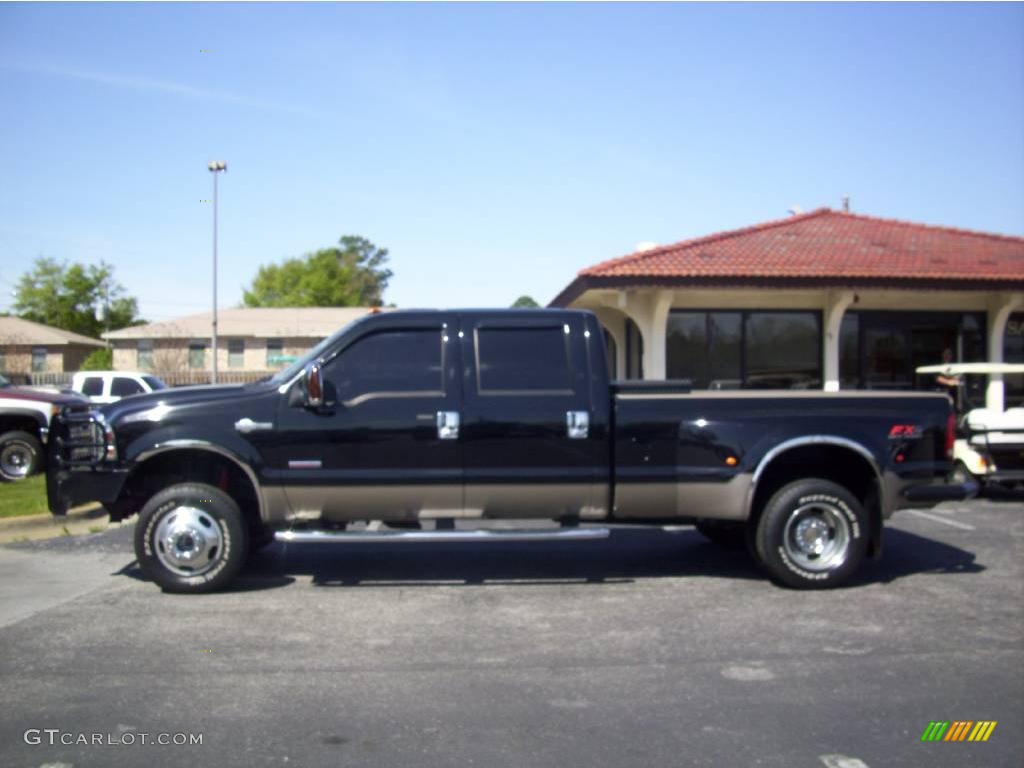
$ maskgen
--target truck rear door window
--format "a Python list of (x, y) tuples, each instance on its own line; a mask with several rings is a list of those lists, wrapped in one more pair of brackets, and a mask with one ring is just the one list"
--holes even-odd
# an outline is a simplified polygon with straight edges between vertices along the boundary
[(476, 361), (478, 376), (478, 391), (482, 394), (571, 394), (573, 390), (569, 355), (568, 336), (563, 325), (538, 327), (483, 327), (476, 330)]
[(339, 401), (347, 402), (372, 396), (387, 396), (415, 394), (443, 396), (444, 392), (443, 361), (444, 336), (440, 328), (380, 331), (358, 339), (325, 366), (325, 376), (335, 386)]

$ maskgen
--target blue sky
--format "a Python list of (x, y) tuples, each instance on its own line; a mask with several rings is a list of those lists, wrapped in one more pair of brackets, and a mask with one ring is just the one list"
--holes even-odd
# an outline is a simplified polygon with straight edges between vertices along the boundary
[(259, 265), (333, 244), (341, 234), (360, 234), (389, 249), (395, 276), (384, 298), (401, 306), (505, 306), (525, 292), (546, 303), (584, 266), (629, 252), (641, 241), (664, 243), (784, 216), (791, 206), (837, 208), (848, 193), (855, 212), (1018, 235), (1024, 234), (1024, 5), (544, 5), (0, 4), (0, 309), (9, 308), (11, 287), (39, 254), (85, 263), (107, 259), (149, 320), (202, 311), (211, 303), (211, 223), (209, 159), (226, 159), (230, 171), (221, 179), (220, 306), (234, 306)]

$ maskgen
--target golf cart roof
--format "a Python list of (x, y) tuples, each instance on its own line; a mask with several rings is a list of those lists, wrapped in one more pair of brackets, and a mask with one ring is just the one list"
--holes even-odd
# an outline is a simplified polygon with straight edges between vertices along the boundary
[(1018, 363), (1003, 363), (978, 362), (974, 363), (953, 363), (922, 366), (915, 369), (918, 374), (944, 374), (948, 375), (971, 374), (995, 374), (1024, 373), (1024, 364)]

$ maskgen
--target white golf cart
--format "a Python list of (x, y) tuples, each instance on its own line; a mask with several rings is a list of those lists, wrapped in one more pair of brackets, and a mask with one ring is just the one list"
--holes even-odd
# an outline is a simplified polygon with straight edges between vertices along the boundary
[[(963, 396), (964, 386), (959, 386), (958, 391), (960, 402), (956, 404), (958, 413), (964, 412), (958, 422), (957, 438), (954, 445), (954, 468), (952, 480), (958, 482), (974, 479), (981, 485), (993, 483), (1009, 486), (1024, 482), (1024, 407), (1013, 407), (1000, 411), (987, 408), (975, 408), (964, 411)], [(923, 375), (940, 375), (959, 378), (967, 375), (1024, 374), (1024, 364), (1000, 363), (949, 363), (917, 367), (916, 372)]]

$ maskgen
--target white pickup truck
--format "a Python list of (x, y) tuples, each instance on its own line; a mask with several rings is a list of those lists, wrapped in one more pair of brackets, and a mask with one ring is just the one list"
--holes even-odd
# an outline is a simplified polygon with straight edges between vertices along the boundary
[(126, 371), (81, 371), (74, 374), (70, 388), (88, 398), (91, 402), (99, 404), (112, 403), (131, 395), (148, 393), (168, 388), (166, 384), (157, 377), (146, 373)]

